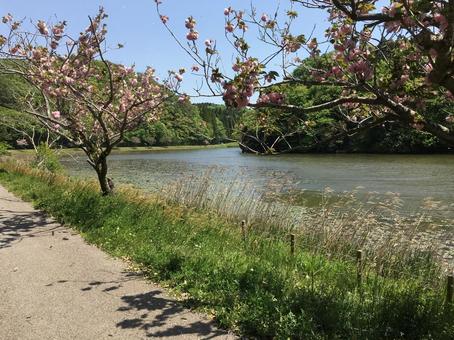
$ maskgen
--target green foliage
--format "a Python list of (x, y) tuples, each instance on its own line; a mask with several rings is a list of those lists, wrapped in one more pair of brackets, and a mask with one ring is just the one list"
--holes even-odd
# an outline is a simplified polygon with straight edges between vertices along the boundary
[(222, 105), (218, 105), (207, 103), (201, 103), (196, 105), (203, 120), (206, 121), (211, 132), (210, 135), (213, 140), (217, 142), (224, 142), (227, 138), (230, 139), (235, 138), (235, 129), (240, 119), (244, 112), (244, 110), (240, 110)]
[(50, 213), (61, 222), (78, 228), (87, 240), (116, 256), (129, 258), (139, 264), (153, 280), (165, 283), (188, 296), (187, 302), (194, 307), (213, 312), (219, 325), (237, 330), (244, 335), (257, 338), (296, 339), (370, 339), (397, 338), (418, 339), (422, 338), (445, 339), (454, 337), (453, 310), (443, 307), (444, 290), (422, 269), (397, 279), (385, 278), (371, 272), (364, 278), (361, 288), (357, 288), (355, 259), (334, 260), (304, 250), (298, 243), (296, 256), (290, 255), (286, 239), (250, 230), (244, 242), (239, 228), (211, 214), (192, 211), (176, 206), (168, 206), (155, 200), (137, 199), (140, 195), (136, 192), (120, 192), (116, 195), (102, 198), (90, 184), (40, 175), (31, 176), (29, 171), (10, 168), (0, 174), (0, 181), (27, 199), (33, 199), (37, 207)]
[[(390, 122), (353, 136), (336, 136), (346, 128), (352, 128), (345, 121), (337, 109), (324, 110), (310, 113), (304, 116), (289, 112), (273, 109), (248, 110), (241, 120), (240, 127), (246, 135), (251, 135), (263, 141), (262, 146), (253, 138), (243, 136), (243, 142), (255, 150), (267, 152), (263, 145), (270, 146), (274, 144), (272, 151), (285, 151), (289, 149), (289, 145), (302, 151), (323, 152), (339, 152), (406, 153), (443, 152), (449, 152), (449, 148), (432, 135), (395, 122)], [(307, 86), (291, 84), (273, 88), (269, 90), (283, 93), (288, 104), (304, 107), (316, 105), (331, 101), (342, 96), (342, 88), (335, 86)], [(434, 97), (424, 101), (426, 105), (425, 110), (421, 114), (432, 121), (444, 123), (444, 119), (450, 112), (454, 112), (454, 105), (441, 97)], [(327, 69), (329, 53), (316, 58), (309, 58), (305, 60), (302, 66), (294, 71), (294, 78), (304, 80), (312, 80), (309, 69)], [(386, 70), (388, 63), (378, 64), (378, 69), (382, 68), (383, 81), (392, 74)], [(416, 91), (417, 87), (423, 85), (409, 81), (407, 85), (409, 92)], [(286, 136), (280, 142), (274, 143), (280, 136)], [(393, 52), (396, 56), (400, 53), (394, 49)], [(387, 79), (391, 85), (393, 79)], [(360, 111), (358, 120), (362, 120)], [(360, 110), (367, 110), (365, 106)], [(323, 144), (319, 141), (328, 141)]]
[(63, 168), (55, 151), (46, 143), (42, 143), (37, 147), (35, 157), (31, 163), (32, 167), (51, 172), (51, 173), (55, 173), (62, 172)]
[[(164, 104), (164, 113), (159, 121), (152, 123), (145, 123), (135, 131), (128, 133), (122, 145), (133, 146), (142, 145), (146, 146), (193, 145), (214, 144), (221, 143), (232, 137), (237, 122), (242, 113), (238, 110), (226, 108), (224, 105), (204, 104), (193, 105), (189, 103), (182, 103), (174, 96)], [(37, 141), (44, 130), (26, 114), (20, 113), (22, 106), (22, 102), (31, 87), (19, 77), (0, 75), (0, 118), (5, 118), (20, 130), (32, 135), (32, 129), (35, 129)], [(7, 141), (11, 146), (16, 146), (16, 141), (22, 138), (22, 134), (4, 125), (0, 125), (0, 139)], [(94, 84), (98, 86), (103, 84)]]
[[(189, 103), (180, 103), (174, 95), (164, 106), (164, 112), (160, 120), (154, 123), (146, 123), (135, 131), (128, 133), (123, 144), (131, 146), (143, 145), (147, 146), (190, 145), (211, 144), (220, 143), (231, 137), (237, 120), (240, 115), (237, 110), (229, 109), (222, 105), (193, 105)], [(22, 109), (22, 101), (31, 89), (29, 84), (19, 77), (15, 76), (0, 75), (0, 117), (5, 118), (14, 125), (18, 124), (19, 129), (31, 135), (32, 127), (36, 132), (38, 141), (40, 133), (43, 133), (37, 125), (31, 121), (29, 115), (19, 113)], [(0, 140), (6, 140), (11, 146), (16, 146), (16, 140), (21, 139), (22, 135), (8, 127), (0, 125)], [(102, 82), (94, 85), (101, 86)]]
[(10, 154), (8, 150), (9, 149), (9, 145), (8, 144), (4, 142), (0, 142), (0, 156), (6, 156)]
[(17, 108), (19, 111), (22, 105), (21, 100), (26, 96), (30, 89), (30, 86), (24, 80), (17, 76), (9, 75), (0, 75), (0, 106), (3, 106), (11, 108)]
[(150, 146), (155, 145), (161, 146), (178, 145), (192, 145), (215, 144), (226, 142), (228, 139), (235, 138), (233, 136), (237, 122), (242, 113), (238, 110), (227, 108), (223, 105), (180, 103), (176, 97), (165, 103), (164, 112), (159, 121), (154, 123), (148, 124), (133, 132), (128, 134), (126, 140), (126, 145), (146, 145)]
[[(30, 116), (8, 108), (0, 106), (0, 140), (4, 141), (13, 147), (17, 147), (17, 140), (23, 139), (23, 134), (19, 131), (24, 131), (31, 134), (32, 127), (34, 126)], [(10, 126), (13, 126), (17, 128), (17, 130), (12, 129)]]
[(182, 103), (178, 102), (177, 98), (174, 97), (164, 104), (164, 111), (159, 121), (144, 125), (135, 131), (128, 134), (125, 145), (146, 145), (150, 146), (154, 145), (161, 146), (195, 144), (194, 145), (202, 144), (209, 139), (209, 132), (207, 128), (206, 123), (202, 120), (196, 107), (188, 103)]

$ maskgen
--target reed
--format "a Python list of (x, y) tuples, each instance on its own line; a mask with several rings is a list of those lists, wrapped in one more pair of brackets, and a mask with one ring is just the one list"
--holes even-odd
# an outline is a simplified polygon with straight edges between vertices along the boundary
[(276, 184), (262, 190), (237, 178), (222, 179), (223, 183), (219, 186), (219, 171), (208, 170), (203, 176), (193, 176), (173, 182), (156, 195), (170, 204), (175, 204), (203, 211), (211, 211), (233, 223), (240, 223), (245, 220), (249, 228), (275, 239), (283, 239), (294, 233), (298, 239), (297, 248), (331, 258), (342, 259), (354, 259), (357, 249), (363, 249), (367, 258), (368, 268), (373, 268), (382, 275), (390, 275), (397, 277), (425, 267), (431, 275), (438, 277), (443, 267), (448, 268), (449, 264), (444, 262), (439, 250), (444, 246), (440, 241), (442, 232), (426, 228), (429, 220), (424, 214), (413, 216), (402, 215), (400, 211), (402, 201), (398, 194), (388, 193), (384, 198), (374, 194), (359, 199), (356, 191), (345, 193), (341, 197), (337, 196), (328, 187), (321, 195), (318, 203), (310, 207), (294, 205), (292, 199), (282, 199), (285, 188)]

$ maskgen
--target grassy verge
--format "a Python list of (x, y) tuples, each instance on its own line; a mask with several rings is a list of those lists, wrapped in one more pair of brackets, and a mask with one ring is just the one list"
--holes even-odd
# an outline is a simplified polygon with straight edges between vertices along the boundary
[(298, 243), (295, 254), (291, 256), (285, 233), (278, 231), (264, 233), (257, 230), (249, 230), (245, 240), (237, 226), (208, 211), (194, 210), (171, 204), (127, 188), (110, 197), (101, 197), (93, 183), (75, 181), (64, 177), (44, 174), (18, 165), (2, 164), (0, 175), (0, 182), (24, 199), (33, 201), (37, 207), (48, 212), (60, 221), (80, 231), (87, 240), (115, 256), (126, 257), (138, 264), (152, 279), (170, 286), (187, 297), (186, 302), (192, 306), (214, 314), (220, 326), (231, 328), (245, 335), (262, 338), (337, 339), (425, 338), (446, 339), (454, 337), (453, 309), (444, 307), (444, 292), (441, 279), (430, 275), (423, 269), (394, 278), (381, 276), (371, 269), (362, 278), (362, 283), (358, 285), (356, 265), (354, 259), (335, 259), (306, 250)]

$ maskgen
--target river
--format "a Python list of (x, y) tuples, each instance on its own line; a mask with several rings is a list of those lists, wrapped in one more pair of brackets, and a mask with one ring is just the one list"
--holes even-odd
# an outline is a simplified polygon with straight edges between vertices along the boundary
[[(361, 154), (314, 154), (263, 156), (243, 154), (236, 148), (218, 149), (122, 153), (112, 155), (109, 160), (110, 174), (116, 182), (132, 184), (145, 190), (154, 191), (173, 181), (185, 180), (189, 177), (201, 177), (209, 170), (212, 178), (220, 183), (226, 180), (244, 181), (256, 188), (270, 187), (270, 183), (281, 191), (298, 191), (304, 189), (307, 195), (313, 196), (329, 188), (336, 194), (341, 195), (345, 192), (356, 191), (360, 194), (374, 193), (380, 196), (390, 192), (399, 194), (404, 203), (403, 209), (409, 211), (419, 209), (427, 198), (437, 202), (440, 210), (454, 218), (454, 155), (383, 155)], [(93, 176), (93, 172), (82, 157), (77, 159), (65, 158), (63, 163), (71, 175), (82, 176)]]

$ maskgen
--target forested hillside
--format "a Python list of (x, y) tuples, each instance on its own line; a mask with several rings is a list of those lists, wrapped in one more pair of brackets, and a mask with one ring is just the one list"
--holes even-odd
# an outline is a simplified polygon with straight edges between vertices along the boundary
[[(234, 138), (235, 130), (242, 113), (238, 110), (227, 108), (223, 105), (209, 104), (194, 104), (178, 101), (178, 97), (174, 96), (165, 104), (163, 115), (160, 120), (154, 123), (145, 123), (137, 130), (128, 134), (122, 145), (135, 146), (141, 145), (145, 146), (190, 145), (215, 144), (230, 141)], [(31, 135), (31, 129), (35, 128), (35, 138), (39, 139), (44, 130), (31, 119), (29, 115), (21, 112), (25, 109), (24, 103), (27, 99), (27, 94), (30, 90), (28, 84), (16, 77), (1, 75), (0, 80), (0, 115), (2, 124), (0, 126), (0, 140), (7, 143), (13, 147), (23, 147), (20, 142), (23, 138), (21, 131), (25, 131)]]
[[(164, 106), (164, 113), (159, 121), (152, 123), (145, 123), (138, 129), (126, 135), (123, 146), (153, 146), (217, 144), (239, 139), (245, 152), (263, 153), (298, 152), (346, 152), (401, 153), (449, 152), (453, 151), (442, 143), (434, 135), (404, 126), (397, 122), (388, 122), (354, 135), (345, 134), (349, 124), (343, 111), (350, 108), (338, 108), (311, 113), (306, 117), (301, 117), (294, 113), (270, 108), (246, 109), (239, 110), (221, 105), (208, 103), (194, 104), (179, 101), (177, 96), (173, 96)], [(30, 88), (27, 83), (17, 77), (2, 75), (0, 79), (0, 115), (2, 124), (0, 126), (0, 140), (14, 147), (24, 147), (22, 131), (35, 132), (35, 137), (38, 142), (45, 131), (26, 114), (22, 113)], [(342, 96), (342, 89), (337, 87), (309, 86), (290, 84), (268, 89), (270, 93), (283, 93), (285, 102), (291, 105), (301, 106), (316, 105), (332, 98)], [(454, 107), (441, 98), (435, 97), (425, 105), (430, 115), (444, 117), (449, 112), (454, 112)], [(318, 60), (308, 59), (305, 64), (294, 72), (295, 78), (303, 79), (310, 76), (307, 70), (315, 66), (323, 66), (323, 56)], [(361, 112), (356, 108), (359, 113), (356, 118), (361, 121)], [(68, 145), (64, 140), (59, 142)]]
[[(390, 121), (365, 130), (353, 135), (345, 133), (364, 119), (368, 112), (367, 106), (359, 105), (347, 106), (301, 114), (280, 109), (262, 108), (248, 111), (242, 118), (241, 126), (242, 132), (242, 142), (245, 147), (245, 151), (256, 151), (262, 153), (287, 152), (351, 152), (374, 153), (415, 153), (438, 152), (451, 152), (452, 149), (440, 142), (438, 138), (431, 134), (402, 124), (398, 121)], [(306, 86), (290, 82), (289, 84), (270, 87), (266, 92), (271, 94), (282, 93), (285, 104), (303, 107), (317, 105), (343, 96), (342, 88), (334, 86)], [(425, 102), (425, 114), (435, 121), (444, 122), (445, 117), (450, 113), (454, 112), (454, 105), (443, 97), (434, 95), (431, 99)], [(325, 63), (329, 54), (313, 59), (307, 59), (293, 74), (294, 79), (309, 79), (311, 75), (311, 69), (328, 69)], [(408, 87), (415, 86), (409, 82)]]

